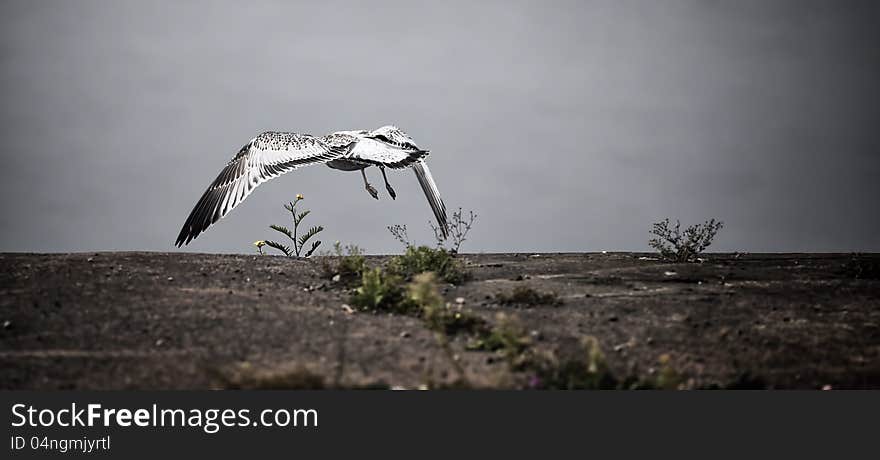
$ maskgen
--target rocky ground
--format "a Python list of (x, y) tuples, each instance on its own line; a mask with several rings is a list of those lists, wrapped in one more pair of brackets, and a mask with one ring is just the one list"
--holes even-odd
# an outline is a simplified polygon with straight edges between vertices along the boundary
[[(89, 253), (81, 254), (0, 254), (0, 389), (167, 389), (249, 387), (417, 387), (459, 381), (473, 387), (510, 387), (511, 369), (499, 353), (467, 350), (468, 337), (453, 337), (450, 354), (417, 317), (350, 311), (348, 291), (324, 276), (320, 261), (261, 256), (172, 253)], [(805, 254), (713, 254), (699, 264), (669, 264), (638, 253), (581, 254), (469, 254), (460, 256), (474, 277), (462, 286), (443, 286), (445, 298), (492, 322), (500, 311), (519, 320), (538, 349), (556, 351), (575, 348), (585, 336), (596, 337), (612, 374), (649, 379), (661, 369), (673, 369), (682, 388), (880, 388), (880, 255)], [(560, 305), (506, 306), (497, 303), (495, 295), (510, 292), (519, 285), (559, 296)], [(383, 264), (385, 257), (370, 257), (371, 265)]]

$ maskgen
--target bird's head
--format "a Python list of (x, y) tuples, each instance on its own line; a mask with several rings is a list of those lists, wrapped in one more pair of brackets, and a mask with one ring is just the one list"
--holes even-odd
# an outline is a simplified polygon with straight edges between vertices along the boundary
[(412, 138), (402, 130), (392, 125), (386, 125), (371, 131), (366, 137), (375, 139), (385, 143), (394, 145), (402, 148), (415, 150), (419, 149)]

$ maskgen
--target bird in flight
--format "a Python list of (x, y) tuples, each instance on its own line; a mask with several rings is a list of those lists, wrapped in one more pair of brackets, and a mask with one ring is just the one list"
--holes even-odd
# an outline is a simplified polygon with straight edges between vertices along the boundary
[(322, 163), (331, 168), (344, 171), (361, 171), (367, 193), (378, 200), (378, 192), (367, 180), (365, 169), (374, 165), (381, 171), (386, 188), (393, 200), (397, 194), (388, 182), (385, 169), (397, 169), (412, 168), (426, 196), (443, 235), (447, 237), (447, 218), (445, 206), (425, 161), (429, 152), (418, 147), (410, 136), (395, 126), (384, 126), (375, 130), (340, 131), (321, 137), (304, 134), (271, 131), (260, 134), (242, 147), (232, 160), (226, 165), (197, 202), (183, 226), (176, 241), (176, 246), (186, 245), (237, 206), (261, 183), (303, 166)]

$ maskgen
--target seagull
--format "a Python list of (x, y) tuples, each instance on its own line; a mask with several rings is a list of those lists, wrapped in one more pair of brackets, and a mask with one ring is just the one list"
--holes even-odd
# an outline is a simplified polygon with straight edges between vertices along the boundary
[(381, 172), (387, 190), (392, 199), (396, 199), (396, 193), (388, 181), (385, 169), (397, 169), (412, 168), (427, 199), (444, 237), (448, 236), (446, 209), (425, 160), (430, 151), (419, 148), (410, 136), (395, 126), (387, 125), (374, 130), (339, 131), (322, 137), (296, 133), (267, 131), (260, 134), (244, 145), (234, 157), (223, 169), (197, 202), (183, 226), (176, 241), (176, 247), (188, 244), (242, 202), (262, 183), (304, 166), (322, 163), (333, 169), (344, 171), (360, 171), (367, 191), (373, 198), (378, 199), (378, 193), (367, 179), (365, 171), (369, 166), (376, 166)]

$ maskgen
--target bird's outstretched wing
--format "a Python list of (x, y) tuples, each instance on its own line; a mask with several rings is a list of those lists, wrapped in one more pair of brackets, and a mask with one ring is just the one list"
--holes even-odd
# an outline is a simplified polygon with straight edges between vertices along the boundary
[(176, 242), (177, 247), (187, 244), (243, 201), (254, 189), (262, 183), (299, 167), (317, 163), (324, 163), (348, 154), (357, 142), (357, 138), (350, 135), (336, 134), (319, 138), (305, 134), (274, 132), (264, 132), (246, 144), (226, 166), (203, 194), (193, 209), (182, 228)]

